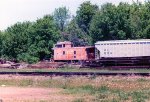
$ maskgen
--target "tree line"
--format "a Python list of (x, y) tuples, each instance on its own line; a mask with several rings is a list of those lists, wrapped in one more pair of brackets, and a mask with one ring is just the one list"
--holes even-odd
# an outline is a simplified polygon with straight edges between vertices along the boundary
[(0, 31), (0, 54), (1, 58), (6, 59), (13, 59), (17, 61), (23, 61), (31, 63), (37, 62), (37, 61), (52, 57), (52, 49), (54, 44), (59, 41), (69, 41), (73, 42), (75, 46), (80, 46), (93, 45), (96, 41), (113, 40), (139, 39), (150, 39), (150, 2), (148, 1), (144, 3), (137, 2), (133, 2), (132, 4), (121, 2), (117, 5), (111, 3), (107, 3), (100, 6), (92, 3), (90, 1), (86, 1), (81, 4), (78, 9), (75, 16), (72, 16), (68, 8), (64, 7), (60, 7), (56, 9), (52, 14), (46, 15), (42, 18), (38, 19), (34, 22), (19, 22), (9, 27), (4, 31)]

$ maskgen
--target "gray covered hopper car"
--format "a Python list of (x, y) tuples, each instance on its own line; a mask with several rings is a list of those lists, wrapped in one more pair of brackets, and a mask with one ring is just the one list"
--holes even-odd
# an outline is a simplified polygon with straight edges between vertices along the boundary
[(99, 41), (96, 43), (95, 44), (95, 59), (108, 58), (116, 58), (116, 57), (118, 58), (123, 57), (121, 58), (126, 57), (141, 57), (150, 56), (150, 39), (143, 39), (141, 40), (121, 40), (105, 41)]

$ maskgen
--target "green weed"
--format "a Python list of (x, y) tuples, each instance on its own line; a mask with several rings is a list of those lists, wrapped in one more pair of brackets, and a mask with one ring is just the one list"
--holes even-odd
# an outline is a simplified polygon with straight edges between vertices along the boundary
[(72, 102), (85, 102), (83, 98), (79, 98), (81, 99), (76, 99)]
[(131, 93), (132, 99), (133, 97), (133, 102), (145, 102), (146, 98), (147, 99), (149, 98), (141, 91), (135, 91)]

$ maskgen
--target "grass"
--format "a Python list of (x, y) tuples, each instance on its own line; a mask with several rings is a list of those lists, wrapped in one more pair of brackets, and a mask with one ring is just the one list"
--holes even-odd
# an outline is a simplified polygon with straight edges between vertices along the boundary
[[(102, 76), (100, 77), (96, 76), (95, 78), (91, 78), (90, 76), (86, 77), (79, 77), (75, 76), (69, 77), (52, 77), (52, 78), (48, 76), (47, 77), (43, 76), (5, 76), (1, 77), (0, 75), (0, 86), (4, 85), (8, 86), (25, 87), (34, 87), (53, 88), (60, 88), (64, 90), (59, 94), (68, 95), (76, 96), (74, 97), (76, 98), (72, 101), (75, 102), (148, 102), (149, 99), (150, 101), (150, 77), (128, 76), (128, 77), (115, 76), (113, 77), (106, 77)], [(43, 101), (46, 102), (48, 101)]]
[[(95, 97), (91, 100), (89, 101), (94, 102), (127, 102), (125, 101), (134, 102), (145, 102), (149, 100), (150, 98), (150, 89), (149, 91), (150, 86), (145, 86), (145, 84), (150, 85), (150, 79), (147, 79), (142, 78), (142, 82), (141, 80), (140, 82), (141, 78), (135, 78), (131, 79), (129, 78), (125, 79), (123, 78), (119, 78), (119, 80), (115, 78), (114, 79), (104, 78), (105, 80), (105, 82), (102, 78), (101, 83), (97, 84), (98, 83), (93, 83), (93, 84), (89, 82), (89, 83), (86, 84), (88, 85), (84, 85), (76, 87), (71, 87), (73, 88), (67, 87), (66, 89), (68, 94), (78, 94), (82, 95), (86, 94), (94, 96)], [(112, 80), (116, 80), (117, 81), (112, 81)], [(127, 90), (125, 89), (130, 88)], [(126, 85), (129, 84), (129, 86)], [(96, 79), (91, 79), (94, 80)], [(85, 98), (84, 100), (86, 100)], [(144, 82), (143, 80), (144, 79)], [(129, 82), (131, 83), (128, 83)], [(124, 84), (125, 83), (127, 84)], [(110, 86), (111, 85), (113, 86)], [(144, 89), (146, 90), (143, 90)]]

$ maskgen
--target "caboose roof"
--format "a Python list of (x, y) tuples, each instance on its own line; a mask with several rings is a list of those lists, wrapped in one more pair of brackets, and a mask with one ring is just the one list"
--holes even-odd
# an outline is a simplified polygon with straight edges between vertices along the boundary
[(57, 45), (62, 44), (73, 44), (69, 41), (65, 41), (61, 42), (57, 42)]
[(130, 43), (143, 42), (150, 42), (150, 39), (138, 39), (136, 40), (115, 40), (103, 41), (99, 41), (94, 44), (97, 44), (110, 43)]

